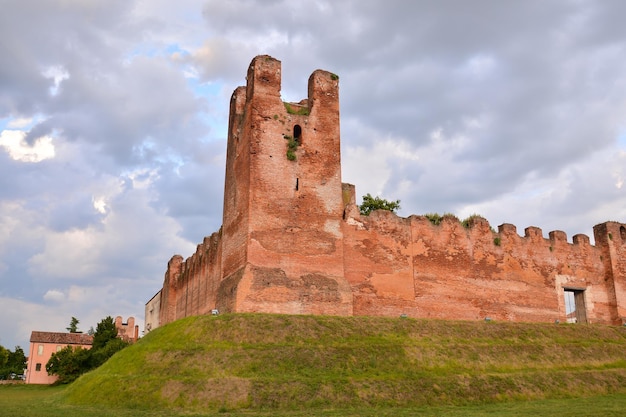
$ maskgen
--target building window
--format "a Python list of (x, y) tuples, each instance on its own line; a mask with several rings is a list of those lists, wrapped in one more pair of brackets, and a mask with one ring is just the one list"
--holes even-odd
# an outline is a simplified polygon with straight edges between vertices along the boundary
[(35, 371), (40, 372), (41, 370), (41, 365), (42, 365), (41, 363), (37, 363), (36, 366)]
[(38, 345), (38, 349), (37, 352), (39, 356), (43, 355), (44, 348), (45, 347), (41, 344)]
[(626, 243), (626, 227), (622, 226), (620, 228), (620, 235), (623, 243)]

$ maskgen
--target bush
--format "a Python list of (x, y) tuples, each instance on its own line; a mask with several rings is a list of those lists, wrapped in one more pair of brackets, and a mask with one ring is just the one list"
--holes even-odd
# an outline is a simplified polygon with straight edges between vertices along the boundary
[(46, 365), (46, 370), (49, 375), (58, 375), (57, 384), (66, 384), (72, 382), (84, 373), (92, 369), (91, 364), (91, 351), (80, 347), (75, 348), (70, 345), (54, 353)]
[(437, 213), (428, 213), (424, 215), (433, 225), (439, 225), (443, 219), (443, 217)]
[(363, 198), (363, 203), (359, 207), (360, 213), (363, 215), (368, 216), (372, 211), (377, 210), (386, 210), (390, 211), (394, 213), (400, 208), (400, 200), (391, 201), (377, 197), (372, 197), (368, 192)]

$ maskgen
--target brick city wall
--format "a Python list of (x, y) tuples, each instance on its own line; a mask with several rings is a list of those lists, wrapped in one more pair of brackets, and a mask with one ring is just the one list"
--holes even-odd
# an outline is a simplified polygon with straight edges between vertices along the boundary
[(338, 76), (318, 69), (309, 78), (307, 98), (297, 103), (283, 103), (281, 96), (281, 62), (269, 56), (258, 56), (249, 66), (246, 86), (235, 89), (231, 101), (227, 152), (223, 228), (204, 240), (186, 261), (178, 254), (169, 261), (162, 290), (146, 304), (146, 330), (186, 316), (210, 313), (214, 309), (227, 312), (260, 312), (306, 314), (407, 316), (473, 320), (487, 318), (516, 321), (567, 321), (564, 290), (573, 292), (579, 321), (620, 324), (626, 314), (626, 226), (613, 221), (594, 227), (595, 247), (585, 235), (576, 235), (569, 244), (564, 233), (556, 230), (544, 238), (540, 229), (529, 226), (521, 237), (513, 225), (503, 224), (495, 232), (484, 218), (474, 218), (466, 228), (451, 215), (435, 226), (424, 216), (399, 217), (388, 211), (378, 211), (362, 217), (355, 203), (355, 187), (341, 182)]
[[(566, 319), (564, 290), (583, 291), (587, 322), (618, 323), (625, 317), (623, 284), (625, 275), (621, 270), (618, 280), (610, 279), (611, 272), (618, 268), (607, 269), (609, 245), (613, 246), (614, 255), (623, 260), (626, 238), (619, 235), (624, 226), (613, 222), (594, 227), (597, 246), (592, 246), (585, 235), (575, 235), (572, 243), (568, 243), (564, 232), (554, 231), (545, 239), (540, 228), (526, 227), (523, 237), (518, 235), (514, 225), (502, 224), (495, 233), (485, 219), (477, 218), (466, 228), (453, 216), (445, 217), (440, 225), (434, 225), (424, 216), (399, 217), (389, 212), (377, 211), (368, 216), (359, 216), (357, 206), (348, 207), (344, 236), (345, 242), (346, 276), (352, 287), (355, 315), (390, 315), (406, 314), (410, 316), (470, 320), (489, 318), (500, 320), (545, 322)], [(613, 295), (616, 281), (622, 290), (618, 298)]]

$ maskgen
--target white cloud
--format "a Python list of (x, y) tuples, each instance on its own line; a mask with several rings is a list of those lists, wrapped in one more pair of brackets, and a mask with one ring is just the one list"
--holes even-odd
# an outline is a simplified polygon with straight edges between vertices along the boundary
[(44, 300), (47, 301), (60, 302), (65, 301), (66, 297), (64, 293), (61, 291), (55, 289), (51, 289), (46, 292), (43, 297)]
[(70, 75), (64, 67), (60, 66), (51, 66), (42, 71), (42, 75), (47, 78), (52, 79), (53, 85), (49, 89), (50, 94), (53, 96), (57, 95), (59, 88), (60, 84), (65, 80), (69, 79)]
[(96, 210), (100, 213), (102, 214), (106, 214), (107, 210), (107, 206), (106, 199), (103, 197), (92, 197), (93, 205)]
[(7, 127), (14, 129), (18, 129), (26, 127), (32, 124), (33, 120), (33, 118), (18, 118), (10, 121), (7, 125)]
[(39, 138), (31, 145), (25, 142), (26, 133), (18, 130), (3, 130), (0, 134), (0, 147), (3, 147), (8, 154), (15, 160), (34, 163), (55, 157), (55, 148), (51, 137), (45, 136)]

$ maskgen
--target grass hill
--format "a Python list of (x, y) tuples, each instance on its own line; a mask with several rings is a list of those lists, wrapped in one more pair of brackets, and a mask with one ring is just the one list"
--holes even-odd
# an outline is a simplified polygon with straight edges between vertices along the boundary
[(74, 404), (147, 408), (173, 408), (192, 412), (200, 410), (271, 409), (285, 410), (366, 407), (406, 407), (447, 404), (461, 405), (514, 400), (573, 397), (626, 392), (626, 328), (612, 326), (418, 320), (398, 318), (306, 316), (251, 314), (226, 314), (218, 316), (188, 317), (152, 331), (137, 343), (115, 355), (100, 368), (81, 377), (64, 391), (64, 401)]

